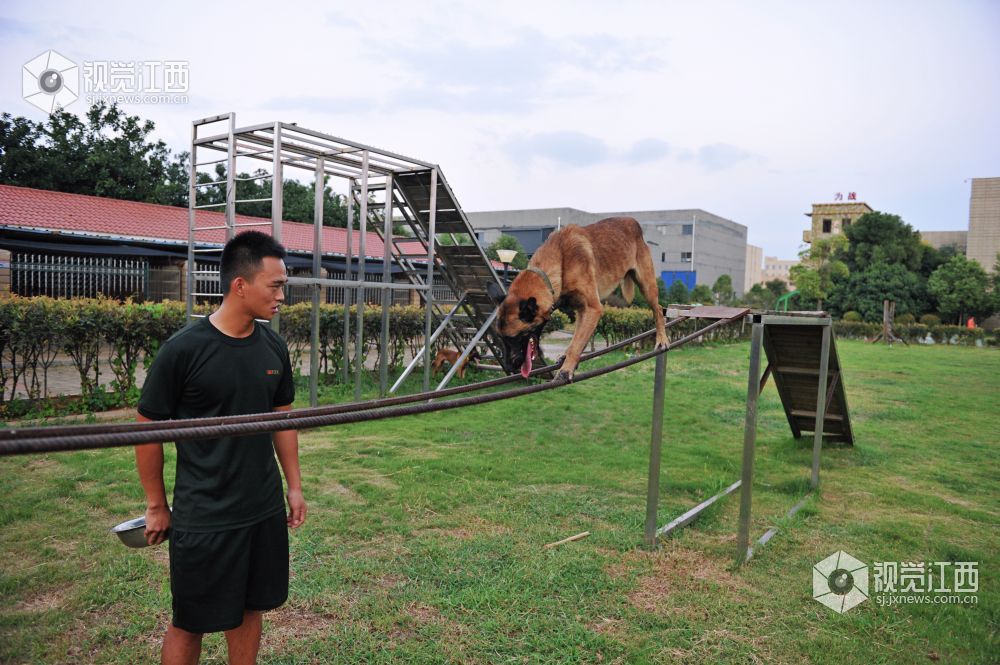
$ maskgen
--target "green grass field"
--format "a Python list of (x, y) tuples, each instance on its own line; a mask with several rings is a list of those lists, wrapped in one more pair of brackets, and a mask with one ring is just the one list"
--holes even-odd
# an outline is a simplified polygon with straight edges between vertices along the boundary
[[(754, 492), (754, 539), (775, 524), (781, 531), (745, 568), (732, 568), (739, 495), (732, 495), (654, 553), (641, 549), (653, 376), (652, 363), (540, 395), (454, 411), (302, 433), (301, 447), (310, 521), (292, 536), (292, 593), (287, 606), (267, 615), (261, 663), (842, 663), (997, 662), (1000, 613), (1000, 500), (997, 449), (1000, 439), (1000, 352), (987, 349), (838, 343), (857, 444), (824, 451), (821, 491), (790, 521), (783, 515), (807, 491), (812, 439), (793, 439), (772, 386), (762, 395)], [(169, 614), (166, 547), (127, 550), (106, 532), (111, 525), (142, 513), (144, 505), (129, 449), (0, 459), (0, 663), (153, 663)], [(737, 479), (745, 408), (747, 345), (682, 349), (669, 355), (660, 524)], [(812, 600), (812, 565), (841, 549), (864, 561), (977, 561), (980, 573), (976, 603), (880, 606), (872, 599), (841, 615)], [(225, 663), (224, 639), (207, 637), (202, 662)], [(583, 531), (592, 536), (550, 550), (543, 545)]]

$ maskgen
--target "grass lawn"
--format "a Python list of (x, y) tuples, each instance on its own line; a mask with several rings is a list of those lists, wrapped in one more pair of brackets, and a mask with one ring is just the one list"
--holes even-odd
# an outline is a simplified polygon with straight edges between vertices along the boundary
[[(641, 550), (652, 394), (653, 363), (539, 395), (459, 410), (302, 433), (300, 445), (310, 520), (292, 536), (292, 591), (288, 605), (266, 616), (262, 663), (801, 663), (997, 662), (1000, 615), (1000, 466), (1000, 353), (993, 349), (882, 346), (840, 341), (838, 345), (858, 445), (824, 451), (821, 490), (791, 521), (782, 516), (807, 489), (812, 439), (793, 439), (773, 386), (762, 395), (754, 492), (754, 539), (775, 524), (781, 531), (745, 568), (732, 568), (739, 495), (732, 495), (654, 553)], [(156, 661), (160, 636), (169, 619), (166, 547), (126, 550), (106, 529), (143, 511), (144, 503), (129, 449), (0, 459), (0, 663), (135, 663)], [(747, 344), (683, 349), (669, 355), (660, 524), (738, 479), (746, 387)], [(979, 561), (978, 603), (880, 605), (874, 598), (841, 615), (812, 600), (812, 565), (841, 549), (866, 562)], [(224, 639), (207, 637), (202, 662), (225, 663)], [(584, 531), (591, 537), (551, 549), (542, 545)]]

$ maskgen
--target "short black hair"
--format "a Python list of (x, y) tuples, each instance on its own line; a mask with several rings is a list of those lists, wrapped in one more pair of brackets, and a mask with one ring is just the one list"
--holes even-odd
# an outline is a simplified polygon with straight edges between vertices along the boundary
[(237, 235), (225, 244), (221, 257), (220, 276), (223, 296), (228, 294), (232, 282), (237, 276), (251, 281), (260, 268), (264, 258), (269, 257), (284, 259), (287, 253), (284, 247), (271, 236), (259, 231), (247, 231)]

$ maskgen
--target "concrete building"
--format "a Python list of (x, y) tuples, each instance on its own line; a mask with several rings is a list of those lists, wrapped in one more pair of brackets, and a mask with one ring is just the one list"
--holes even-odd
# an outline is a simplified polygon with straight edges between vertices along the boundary
[(997, 255), (1000, 250), (1000, 176), (989, 178), (973, 178), (971, 188), (967, 253), (968, 258), (978, 261), (985, 270), (992, 271), (997, 261)]
[(799, 259), (782, 259), (772, 256), (766, 256), (764, 259), (764, 265), (762, 273), (762, 282), (766, 283), (775, 279), (779, 279), (783, 281), (788, 285), (790, 289), (794, 289), (790, 277), (790, 268), (799, 263)]
[(813, 203), (811, 213), (805, 213), (806, 216), (811, 218), (811, 228), (803, 232), (803, 241), (810, 244), (813, 239), (826, 238), (843, 233), (844, 229), (865, 213), (875, 212), (868, 204), (851, 200), (846, 202), (824, 203)]
[(967, 250), (968, 231), (919, 231), (920, 236), (922, 241), (930, 245), (936, 249), (941, 249), (948, 246), (954, 246), (960, 254), (965, 254)]
[(631, 216), (641, 223), (653, 259), (654, 270), (668, 286), (675, 281), (682, 281), (691, 290), (697, 283), (712, 286), (717, 278), (726, 273), (731, 277), (737, 295), (743, 295), (746, 269), (746, 242), (747, 230), (745, 226), (701, 209), (638, 211), (621, 211), (592, 213), (569, 207), (556, 208), (475, 212), (466, 213), (481, 242), (485, 247), (504, 234), (516, 237), (530, 256), (557, 228), (570, 224), (585, 226), (611, 216)]
[(744, 292), (748, 291), (753, 285), (763, 282), (763, 272), (762, 268), (763, 256), (763, 248), (748, 244), (746, 248), (746, 265), (744, 283)]

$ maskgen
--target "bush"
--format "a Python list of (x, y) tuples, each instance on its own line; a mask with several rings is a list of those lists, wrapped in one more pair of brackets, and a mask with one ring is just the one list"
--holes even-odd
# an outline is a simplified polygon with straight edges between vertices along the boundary
[(862, 322), (842, 321), (834, 321), (834, 333), (838, 338), (847, 339), (869, 339), (881, 332), (882, 326), (878, 324)]
[(844, 313), (842, 320), (846, 322), (858, 322), (862, 321), (862, 316), (857, 312), (852, 310)]
[(903, 326), (914, 324), (916, 320), (913, 314), (909, 313), (905, 313), (900, 315), (895, 318), (895, 324)]
[(937, 315), (931, 314), (925, 314), (920, 317), (919, 322), (927, 326), (937, 326), (941, 325), (941, 319)]

